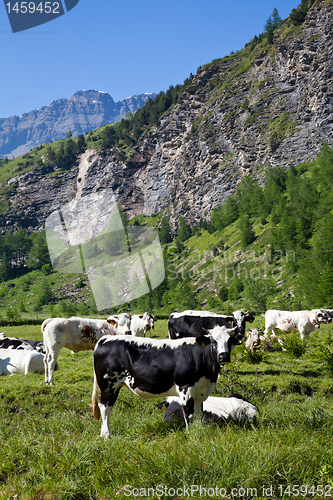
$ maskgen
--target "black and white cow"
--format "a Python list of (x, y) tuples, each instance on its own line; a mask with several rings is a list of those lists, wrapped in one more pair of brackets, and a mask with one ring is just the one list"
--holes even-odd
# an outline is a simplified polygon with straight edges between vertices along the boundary
[[(7, 337), (4, 333), (0, 333), (0, 375), (6, 375), (20, 373), (26, 374), (30, 372), (35, 373), (40, 372), (44, 372), (44, 361), (45, 349), (43, 341), (34, 341), (11, 337)], [(55, 369), (58, 369), (57, 363)]]
[(246, 321), (253, 321), (254, 317), (247, 312), (241, 311), (236, 311), (231, 315), (226, 315), (218, 314), (207, 311), (202, 311), (188, 310), (181, 313), (175, 312), (171, 314), (168, 321), (169, 337), (173, 339), (188, 337), (197, 337), (205, 334), (206, 330), (210, 330), (216, 326), (225, 326), (228, 328), (232, 328), (237, 327), (237, 333), (244, 335), (245, 333), (245, 329)]
[(142, 314), (132, 314), (131, 319), (130, 327), (131, 335), (145, 337), (147, 331), (154, 328), (154, 321), (156, 321), (155, 317), (151, 313), (146, 312)]
[[(246, 340), (245, 336), (236, 333), (232, 330), (225, 327), (215, 326), (207, 336), (174, 340), (166, 339), (161, 340), (128, 336), (106, 336), (101, 338), (96, 345), (94, 353), (94, 387), (92, 395), (93, 416), (97, 421), (102, 413), (102, 423), (101, 436), (109, 437), (109, 419), (112, 408), (117, 399), (120, 388), (125, 385), (136, 394), (145, 399), (174, 395), (181, 398), (186, 425), (191, 414), (201, 414), (201, 404), (210, 394), (214, 390), (220, 369), (220, 365), (230, 361), (230, 353), (236, 345)], [(98, 386), (101, 391), (100, 403), (98, 405)]]
[[(238, 424), (249, 423), (253, 422), (258, 415), (258, 411), (257, 407), (237, 394), (233, 394), (226, 398), (224, 397), (215, 397), (209, 396), (203, 403), (203, 414), (202, 421), (205, 423), (215, 422), (216, 423), (226, 423), (230, 421)], [(169, 396), (165, 402), (159, 404), (158, 407), (161, 408), (166, 409), (165, 416), (165, 420), (170, 423), (173, 424), (178, 421), (185, 423), (180, 397)]]
[(45, 355), (45, 349), (44, 342), (42, 341), (30, 340), (13, 337), (8, 337), (2, 332), (0, 332), (0, 349), (33, 349)]

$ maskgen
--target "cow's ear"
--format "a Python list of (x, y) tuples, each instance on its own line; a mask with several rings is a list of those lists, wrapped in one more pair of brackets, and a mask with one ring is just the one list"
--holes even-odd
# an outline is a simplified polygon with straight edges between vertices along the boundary
[(210, 337), (206, 336), (200, 336), (196, 338), (196, 342), (202, 347), (204, 347), (212, 343)]
[(113, 325), (113, 326), (118, 324), (118, 322), (113, 318), (108, 318), (107, 321), (109, 324)]

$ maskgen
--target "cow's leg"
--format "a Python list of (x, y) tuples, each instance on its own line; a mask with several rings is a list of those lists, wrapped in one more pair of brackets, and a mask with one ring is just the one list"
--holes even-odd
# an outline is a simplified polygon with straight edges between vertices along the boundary
[(48, 384), (48, 361), (47, 363), (48, 356), (48, 352), (46, 348), (46, 352), (44, 356), (43, 363), (44, 361), (45, 378), (45, 383)]
[(192, 397), (189, 398), (184, 405), (184, 400), (182, 401), (182, 405), (185, 423), (187, 430), (188, 428), (188, 422), (191, 416), (193, 415), (194, 411), (194, 401)]
[(119, 389), (114, 390), (109, 388), (101, 391), (101, 399), (98, 405), (100, 410), (102, 421), (101, 433), (100, 436), (103, 437), (108, 438), (110, 437), (109, 420), (111, 413), (113, 407), (116, 401), (119, 394)]
[(60, 349), (56, 349), (52, 348), (54, 349), (48, 349), (48, 351), (44, 358), (45, 372), (45, 382), (50, 385), (54, 385), (54, 371), (55, 365), (59, 352)]

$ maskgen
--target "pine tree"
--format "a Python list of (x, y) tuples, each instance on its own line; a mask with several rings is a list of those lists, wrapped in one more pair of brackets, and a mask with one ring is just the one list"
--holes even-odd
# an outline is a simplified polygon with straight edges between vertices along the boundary
[(181, 215), (179, 218), (178, 223), (177, 234), (177, 238), (182, 242), (188, 239), (191, 235), (191, 230), (190, 226), (186, 223), (185, 218)]
[(161, 226), (158, 235), (159, 233), (159, 238), (161, 243), (164, 244), (169, 243), (172, 241), (170, 224), (169, 222), (169, 218), (165, 216), (164, 215), (161, 222)]

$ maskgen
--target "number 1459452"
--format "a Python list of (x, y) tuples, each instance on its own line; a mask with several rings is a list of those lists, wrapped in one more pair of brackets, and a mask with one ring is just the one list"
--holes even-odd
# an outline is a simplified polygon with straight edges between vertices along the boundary
[(12, 13), (31, 14), (39, 12), (39, 13), (52, 14), (60, 14), (59, 10), (60, 6), (59, 2), (52, 2), (48, 1), (42, 2), (31, 2), (24, 1), (20, 2), (10, 2), (6, 3), (6, 6), (8, 14)]

